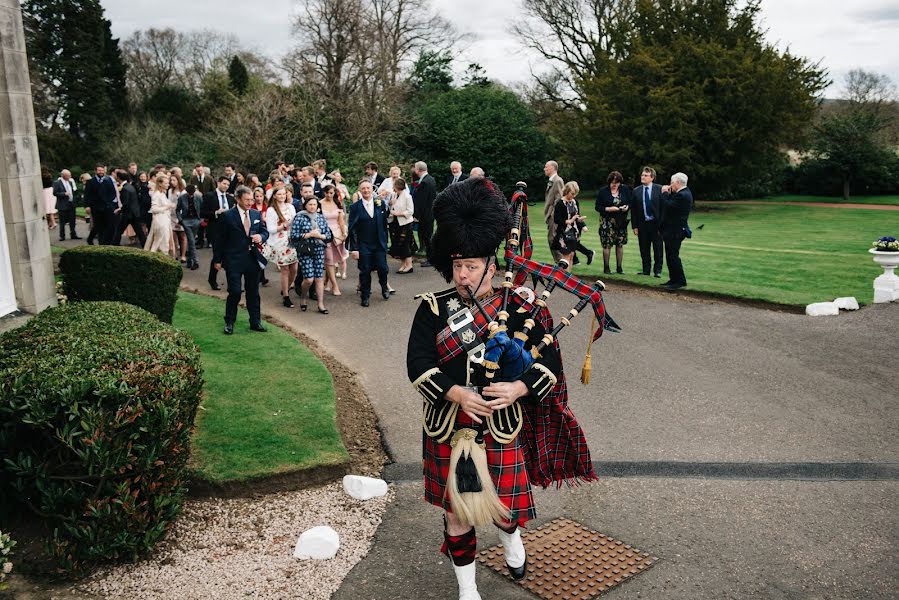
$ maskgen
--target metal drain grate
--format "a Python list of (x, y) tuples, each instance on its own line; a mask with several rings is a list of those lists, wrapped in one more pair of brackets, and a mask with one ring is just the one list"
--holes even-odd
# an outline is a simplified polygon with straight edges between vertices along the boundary
[[(651, 567), (659, 559), (629, 545), (587, 528), (569, 519), (559, 518), (522, 535), (528, 558), (527, 575), (517, 583), (542, 598), (549, 600), (590, 600)], [(508, 578), (502, 545), (497, 545), (479, 553), (478, 561)]]

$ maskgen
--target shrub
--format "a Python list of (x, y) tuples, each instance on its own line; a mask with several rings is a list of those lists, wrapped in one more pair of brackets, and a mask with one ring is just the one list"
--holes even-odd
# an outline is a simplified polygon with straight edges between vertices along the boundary
[(138, 306), (156, 315), (160, 320), (171, 323), (179, 286), (183, 273), (180, 263), (169, 256), (126, 247), (86, 245), (67, 250), (61, 254), (59, 264), (64, 283), (64, 292), (70, 302), (103, 300), (124, 302)]
[(47, 550), (65, 570), (78, 571), (89, 564), (106, 560), (133, 559), (151, 549), (161, 539), (177, 515), (184, 491), (191, 432), (203, 385), (199, 349), (188, 335), (152, 317), (142, 309), (118, 302), (81, 302), (46, 310), (25, 325), (0, 337), (0, 455), (5, 457), (0, 470), (5, 487), (1, 495), (42, 518), (49, 533)]

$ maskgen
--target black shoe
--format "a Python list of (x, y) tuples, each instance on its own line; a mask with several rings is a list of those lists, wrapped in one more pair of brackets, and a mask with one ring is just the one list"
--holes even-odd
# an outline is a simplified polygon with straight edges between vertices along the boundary
[(382, 290), (382, 298), (385, 300), (389, 300), (391, 292), (388, 290)]
[(264, 287), (267, 287), (269, 284), (270, 283), (268, 279), (266, 278), (264, 278), (260, 280), (260, 284)]
[(216, 283), (212, 283), (211, 281), (210, 285), (211, 289), (215, 291), (218, 291), (222, 288)]
[(251, 324), (250, 329), (252, 331), (261, 332), (265, 332), (268, 330), (260, 323), (258, 324)]
[(667, 281), (661, 284), (660, 283), (660, 287), (666, 287), (672, 284), (671, 280), (667, 280)]
[(399, 274), (408, 274), (414, 272), (414, 268), (410, 267), (409, 269), (405, 271), (401, 270), (397, 270), (396, 273)]
[(199, 265), (196, 263), (195, 263), (189, 267), (191, 271), (192, 270), (197, 270), (199, 269)]
[(289, 296), (284, 296), (283, 299), (283, 305), (288, 308), (292, 308), (294, 307), (294, 303), (292, 301)]
[(622, 274), (624, 273), (622, 267), (621, 268), (620, 266), (616, 268), (616, 273), (618, 274)]
[(610, 268), (605, 266), (603, 270), (604, 274), (611, 274), (612, 272)]
[(361, 306), (365, 307), (369, 307), (370, 306), (370, 302), (368, 297), (363, 297), (361, 300)]
[(426, 260), (419, 265), (423, 268), (429, 268), (433, 266), (429, 261)]
[(644, 276), (648, 276), (649, 274), (648, 272), (644, 272), (640, 271), (642, 272), (637, 272), (636, 275)]
[(573, 262), (573, 266), (576, 265), (580, 264), (580, 260), (576, 253), (574, 256)]
[(659, 273), (654, 273), (654, 277), (657, 278), (661, 278), (661, 274)]
[(74, 235), (69, 238), (72, 240), (79, 240), (84, 239), (78, 236), (74, 236)]
[(61, 238), (60, 236), (59, 241), (61, 241), (61, 242), (66, 240), (66, 238), (62, 237)]
[(587, 256), (587, 265), (589, 265), (593, 262), (596, 252), (591, 250)]
[(506, 566), (512, 579), (517, 581), (522, 579), (525, 577), (527, 569), (527, 557), (525, 557), (525, 561), (520, 568), (514, 568), (506, 564)]
[(224, 327), (224, 333), (227, 335), (232, 335), (233, 333), (233, 324), (226, 324)]

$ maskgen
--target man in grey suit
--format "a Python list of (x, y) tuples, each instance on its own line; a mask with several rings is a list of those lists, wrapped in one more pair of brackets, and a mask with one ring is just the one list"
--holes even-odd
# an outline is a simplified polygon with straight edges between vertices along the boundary
[(552, 253), (554, 262), (558, 262), (560, 255), (556, 250), (552, 249), (556, 226), (554, 222), (554, 213), (555, 205), (562, 197), (562, 191), (564, 187), (564, 181), (558, 174), (558, 162), (551, 160), (544, 165), (544, 172), (548, 179), (545, 195), (544, 218), (547, 228), (547, 235), (548, 243)]
[(640, 251), (642, 262), (642, 271), (636, 274), (649, 276), (651, 266), (654, 277), (660, 278), (662, 269), (663, 245), (660, 227), (662, 217), (661, 186), (654, 182), (656, 175), (655, 169), (647, 166), (643, 168), (641, 175), (641, 184), (633, 190), (631, 208), (633, 233), (638, 237)]

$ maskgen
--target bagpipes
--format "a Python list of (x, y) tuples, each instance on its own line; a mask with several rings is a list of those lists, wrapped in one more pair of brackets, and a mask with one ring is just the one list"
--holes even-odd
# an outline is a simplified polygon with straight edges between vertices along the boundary
[[(555, 343), (561, 331), (590, 304), (594, 318), (580, 381), (589, 383), (591, 345), (607, 330), (618, 332), (620, 328), (606, 311), (601, 292), (606, 288), (599, 279), (588, 285), (568, 272), (568, 262), (562, 258), (555, 266), (531, 260), (533, 244), (530, 237), (527, 210), (526, 183), (518, 182), (509, 207), (512, 219), (512, 226), (506, 238), (504, 257), (505, 265), (501, 306), (494, 318), (476, 297), (472, 289), (468, 289), (469, 299), (486, 321), (486, 339), (483, 352), (472, 362), (481, 362), (485, 368), (487, 384), (497, 381), (516, 381), (532, 368), (545, 349)], [(489, 474), (484, 443), (484, 427), (461, 427), (453, 436), (447, 492), (455, 514), (463, 524), (480, 525), (508, 520), (509, 510), (498, 498)], [(548, 309), (548, 299), (557, 288), (562, 288), (578, 298), (576, 303), (540, 341), (527, 350), (525, 345), (542, 312)], [(495, 440), (503, 444), (511, 442), (520, 431), (523, 422), (522, 407), (518, 401), (496, 411), (486, 418), (487, 428)], [(522, 303), (528, 312), (521, 331), (508, 332), (510, 301), (513, 293), (526, 294), (530, 299)], [(543, 281), (544, 289), (539, 296), (522, 286), (530, 275), (534, 282)]]

